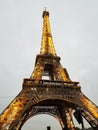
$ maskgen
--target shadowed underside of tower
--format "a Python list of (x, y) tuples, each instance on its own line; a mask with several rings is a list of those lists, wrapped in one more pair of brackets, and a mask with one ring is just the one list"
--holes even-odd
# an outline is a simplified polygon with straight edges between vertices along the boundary
[(82, 119), (85, 118), (90, 125), (96, 130), (98, 130), (98, 107), (89, 99), (81, 92), (81, 87), (79, 86), (79, 82), (73, 82), (70, 78), (66, 69), (62, 67), (59, 56), (57, 56), (54, 46), (50, 27), (49, 18), (49, 12), (45, 10), (42, 15), (43, 19), (43, 23), (42, 36), (40, 54), (37, 55), (36, 58), (34, 69), (30, 77), (31, 78), (25, 79), (23, 81), (22, 89), (20, 92), (13, 100), (5, 110), (1, 113), (0, 118), (0, 130), (20, 130), (24, 124), (29, 118), (34, 116), (38, 114), (45, 113), (51, 115), (57, 119), (64, 130), (75, 130), (75, 125), (72, 119), (72, 115), (74, 114), (78, 122), (82, 124), (82, 128), (83, 126), (84, 128)]

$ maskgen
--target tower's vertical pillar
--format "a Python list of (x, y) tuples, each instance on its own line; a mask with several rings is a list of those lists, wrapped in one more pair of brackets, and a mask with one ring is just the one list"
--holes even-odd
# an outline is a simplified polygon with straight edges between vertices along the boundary
[(61, 117), (64, 124), (64, 128), (63, 126), (62, 130), (75, 130), (74, 124), (72, 120), (72, 113), (71, 112), (73, 111), (68, 108), (65, 109), (64, 107), (61, 111), (62, 111)]

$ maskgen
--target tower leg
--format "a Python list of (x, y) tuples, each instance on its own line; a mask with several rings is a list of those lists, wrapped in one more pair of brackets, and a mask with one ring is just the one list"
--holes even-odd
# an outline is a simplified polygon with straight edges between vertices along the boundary
[(72, 118), (72, 109), (70, 108), (66, 108), (62, 107), (61, 109), (60, 107), (60, 113), (64, 126), (62, 129), (63, 130), (75, 130), (75, 128)]

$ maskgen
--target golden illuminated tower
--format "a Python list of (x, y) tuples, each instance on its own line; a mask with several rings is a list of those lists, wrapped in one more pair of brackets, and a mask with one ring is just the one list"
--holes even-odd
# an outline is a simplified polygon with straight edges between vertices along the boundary
[(30, 78), (26, 79), (23, 80), (22, 90), (20, 92), (9, 105), (1, 114), (0, 117), (0, 130), (20, 130), (24, 124), (29, 118), (41, 113), (45, 113), (51, 115), (56, 118), (59, 122), (63, 130), (75, 130), (75, 125), (72, 119), (72, 115), (74, 114), (79, 123), (83, 126), (82, 117), (86, 119), (91, 126), (92, 127), (96, 130), (98, 130), (98, 107), (89, 99), (81, 92), (81, 87), (79, 86), (79, 82), (74, 82), (70, 79), (66, 69), (62, 67), (59, 56), (57, 56), (54, 46), (50, 28), (49, 17), (49, 12), (45, 10), (42, 15), (43, 19), (43, 25), (42, 36), (40, 54), (37, 55), (36, 58), (34, 70), (31, 75)]

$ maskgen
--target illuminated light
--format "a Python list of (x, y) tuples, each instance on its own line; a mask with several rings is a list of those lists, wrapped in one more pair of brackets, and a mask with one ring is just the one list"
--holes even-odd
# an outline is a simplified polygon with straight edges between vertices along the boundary
[(34, 88), (31, 88), (31, 90), (34, 90)]
[(50, 90), (48, 89), (47, 87), (46, 91)]
[(35, 88), (32, 90), (36, 91), (38, 89)]
[(8, 124), (7, 129), (8, 130), (10, 125), (11, 124)]
[(34, 88), (31, 88), (32, 91), (36, 91), (38, 89)]

